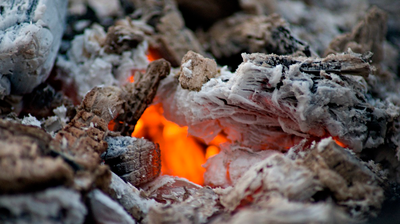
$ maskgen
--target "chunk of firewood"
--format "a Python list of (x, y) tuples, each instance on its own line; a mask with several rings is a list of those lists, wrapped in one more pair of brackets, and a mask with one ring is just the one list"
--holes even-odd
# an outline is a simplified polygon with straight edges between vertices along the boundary
[(75, 156), (77, 160), (79, 159), (81, 163), (88, 167), (96, 166), (100, 161), (100, 155), (107, 150), (107, 144), (104, 140), (108, 131), (108, 123), (116, 117), (115, 122), (114, 131), (120, 131), (125, 135), (130, 135), (133, 131), (137, 121), (141, 115), (154, 98), (160, 80), (169, 74), (170, 67), (169, 63), (161, 59), (151, 63), (148, 68), (146, 74), (138, 76), (134, 84), (130, 83), (122, 88), (116, 87), (97, 87), (91, 90), (85, 97), (78, 109), (77, 115), (72, 120), (62, 131), (58, 132), (56, 138), (61, 142), (64, 137), (68, 146), (68, 153)]
[(163, 59), (159, 59), (150, 63), (147, 69), (145, 74), (138, 73), (135, 77), (135, 81), (132, 85), (131, 83), (123, 87), (124, 95), (123, 113), (120, 113), (115, 119), (115, 125), (113, 131), (119, 131), (122, 135), (131, 136), (134, 130), (135, 125), (147, 107), (147, 106), (151, 104), (157, 92), (158, 87), (161, 80), (165, 78), (170, 72), (171, 67), (170, 63)]
[(363, 54), (368, 51), (373, 52), (372, 61), (375, 64), (379, 64), (383, 59), (384, 54), (383, 51), (383, 44), (387, 30), (387, 16), (385, 12), (375, 6), (370, 9), (364, 19), (357, 24), (350, 33), (347, 33), (339, 36), (334, 39), (326, 50), (325, 55), (333, 53), (337, 53), (344, 52), (349, 48), (354, 52)]
[(176, 67), (180, 65), (181, 60), (186, 53), (190, 50), (204, 55), (205, 53), (200, 43), (192, 31), (185, 27), (184, 21), (175, 1), (169, 0), (147, 0), (143, 1), (139, 0), (132, 0), (134, 7), (140, 9), (137, 14), (140, 14), (142, 20), (146, 21), (147, 23), (155, 28), (155, 35), (149, 36), (150, 47), (156, 50), (160, 55), (163, 58), (170, 62), (173, 67)]
[(141, 185), (140, 187), (142, 191), (142, 195), (146, 196), (148, 198), (156, 200), (158, 202), (165, 204), (176, 204), (184, 202), (191, 194), (203, 187), (190, 181), (184, 178), (173, 176), (163, 175), (158, 177), (154, 181)]
[(246, 148), (238, 146), (234, 144), (228, 145), (222, 145), (221, 152), (214, 156), (208, 159), (206, 163), (203, 165), (206, 170), (204, 174), (204, 179), (205, 185), (210, 186), (226, 187), (231, 186), (238, 184), (244, 174), (255, 164), (277, 153), (280, 154), (280, 152), (273, 150), (264, 150), (256, 152), (253, 152)]
[(304, 159), (304, 165), (310, 169), (322, 184), (326, 188), (330, 191), (334, 199), (340, 206), (344, 206), (353, 217), (361, 218), (369, 216), (376, 216), (380, 209), (384, 198), (384, 190), (379, 186), (381, 181), (368, 167), (361, 163), (360, 159), (354, 155), (352, 151), (341, 147), (334, 142), (330, 137), (322, 140), (311, 149), (309, 153)]
[(242, 52), (255, 53), (274, 53), (280, 55), (285, 55), (294, 54), (308, 56), (312, 56), (308, 45), (300, 40), (297, 39), (292, 35), (290, 30), (286, 21), (277, 14), (269, 15), (271, 16), (236, 14), (218, 22), (210, 28), (206, 39), (210, 46), (210, 50), (217, 59), (221, 59), (225, 62), (232, 60), (235, 56), (239, 58)]
[(151, 142), (145, 139), (139, 139), (131, 137), (108, 137), (105, 139), (108, 144), (108, 149), (102, 156), (106, 164), (108, 164), (113, 172), (120, 176), (121, 178), (135, 186), (151, 181), (160, 175), (161, 167), (161, 155), (159, 145)]
[(233, 187), (216, 190), (221, 195), (220, 199), (221, 203), (227, 210), (232, 211), (238, 208), (239, 205), (245, 205), (260, 200), (266, 193), (273, 192), (277, 192), (289, 200), (307, 202), (322, 186), (318, 180), (314, 178), (314, 174), (305, 167), (288, 158), (281, 154), (273, 154), (260, 162), (257, 163), (250, 168), (243, 175), (236, 183)]
[(19, 1), (1, 1), (0, 6), (0, 31), (0, 74), (2, 74), (0, 85), (0, 99), (9, 94), (24, 94), (29, 93), (37, 86), (46, 80), (50, 73), (60, 45), (66, 19), (67, 6), (67, 2), (63, 0), (21, 0)]
[(180, 71), (176, 74), (179, 76), (179, 80), (182, 88), (186, 89), (199, 91), (204, 83), (208, 82), (211, 78), (215, 78), (217, 75), (217, 65), (215, 61), (211, 59), (205, 58), (203, 56), (192, 51), (189, 51), (182, 59)]
[(290, 27), (293, 35), (308, 43), (311, 49), (316, 51), (320, 55), (322, 55), (329, 44), (335, 37), (343, 33), (351, 30), (353, 26), (357, 24), (359, 19), (364, 16), (370, 6), (369, 1), (353, 1), (339, 0), (334, 2), (328, 1), (323, 1), (311, 0), (301, 1), (251, 0), (239, 0), (240, 5), (246, 13), (258, 15), (269, 15), (274, 13), (279, 14), (283, 18), (290, 23)]
[(359, 152), (365, 148), (373, 148), (385, 143), (390, 130), (388, 124), (396, 119), (400, 108), (388, 103), (378, 103), (369, 97), (367, 84), (363, 77), (370, 76), (371, 68), (365, 56), (351, 53), (331, 55), (325, 58), (300, 57), (259, 54), (242, 54), (244, 61), (233, 74), (221, 68), (220, 75), (204, 84), (199, 92), (184, 89), (171, 77), (160, 87), (159, 96), (163, 101), (165, 117), (183, 126), (189, 126), (189, 133), (203, 138), (207, 141), (211, 141), (217, 134), (224, 130), (228, 138), (254, 150), (265, 149), (273, 149), (286, 150), (304, 138), (319, 138), (327, 136), (337, 137), (354, 151)]
[(104, 48), (106, 53), (110, 54), (113, 53), (117, 54), (121, 54), (125, 51), (129, 51), (137, 47), (140, 43), (144, 41), (145, 35), (144, 37), (145, 31), (144, 27), (140, 27), (137, 23), (133, 23), (131, 19), (122, 20), (116, 21), (116, 23), (108, 29), (103, 48)]
[(0, 174), (0, 193), (9, 193), (26, 192), (44, 189), (53, 186), (63, 185), (67, 186), (71, 186), (73, 182), (74, 172), (72, 168), (61, 157), (53, 158), (51, 151), (60, 147), (52, 140), (51, 136), (39, 128), (10, 122), (11, 121), (0, 120)]
[(148, 42), (145, 37), (153, 33), (153, 28), (149, 26), (143, 21), (135, 21), (128, 18), (119, 20), (105, 32), (102, 26), (95, 24), (89, 28), (85, 29), (83, 34), (75, 35), (65, 56), (60, 56), (57, 61), (57, 79), (61, 80), (68, 85), (75, 87), (78, 95), (79, 101), (92, 89), (97, 86), (121, 86), (127, 83), (131, 75), (133, 70), (145, 70), (148, 64), (148, 60), (145, 53), (148, 49)]

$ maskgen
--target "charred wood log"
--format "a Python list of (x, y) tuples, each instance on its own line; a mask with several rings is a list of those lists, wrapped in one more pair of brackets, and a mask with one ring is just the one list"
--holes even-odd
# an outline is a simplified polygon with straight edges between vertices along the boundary
[(46, 80), (53, 66), (61, 41), (67, 8), (67, 2), (62, 0), (22, 0), (20, 1), (1, 1), (0, 6), (1, 10), (0, 17), (1, 22), (0, 27), (0, 71), (1, 75), (0, 80), (0, 99), (11, 93), (19, 95), (29, 93), (37, 86)]
[(0, 173), (0, 193), (8, 193), (27, 192), (44, 189), (53, 186), (63, 185), (70, 186), (73, 184), (74, 170), (60, 157), (55, 158), (51, 155), (53, 150), (57, 150), (59, 146), (51, 137), (51, 136), (39, 128), (19, 124), (4, 120), (0, 120), (0, 162), (1, 166)]
[[(308, 212), (319, 207), (320, 211), (327, 209), (346, 218), (346, 216), (338, 206), (345, 208), (350, 216), (356, 220), (361, 220), (367, 217), (375, 216), (380, 209), (384, 199), (383, 176), (375, 173), (352, 152), (337, 145), (330, 137), (300, 151), (291, 153), (297, 154), (298, 159), (290, 159), (288, 154), (284, 155), (277, 153), (271, 155), (249, 168), (239, 180), (231, 187), (215, 190), (220, 196), (221, 203), (227, 211), (236, 211), (247, 205), (247, 212), (251, 213), (265, 207), (265, 212), (271, 212), (271, 218), (276, 219), (275, 215), (286, 210), (285, 206), (277, 208), (271, 205), (277, 200), (283, 202), (294, 209), (304, 210)], [(294, 219), (297, 213), (289, 213), (287, 219)], [(311, 202), (315, 202), (320, 205), (312, 209)], [(299, 202), (303, 202), (304, 208), (299, 207)], [(308, 217), (297, 217), (303, 219)], [(326, 218), (330, 216), (320, 216)]]
[(272, 53), (280, 55), (291, 55), (291, 54), (307, 56), (311, 56), (310, 48), (307, 44), (293, 36), (286, 21), (277, 14), (268, 16), (260, 15), (259, 16), (240, 14), (236, 14), (218, 22), (210, 28), (206, 35), (205, 41), (204, 45), (209, 45), (209, 49), (220, 64), (231, 66), (234, 68), (241, 63), (241, 59), (240, 55), (242, 52), (253, 53)]
[(370, 51), (374, 54), (371, 59), (374, 64), (378, 65), (382, 61), (384, 56), (383, 49), (383, 44), (387, 30), (387, 17), (386, 13), (375, 6), (371, 9), (368, 12), (364, 19), (360, 22), (353, 28), (352, 32), (341, 35), (335, 38), (330, 44), (328, 48), (325, 52), (325, 56), (332, 53), (337, 53), (346, 52), (349, 47), (352, 51), (363, 54)]
[(332, 197), (336, 201), (338, 205), (345, 207), (352, 216), (359, 218), (371, 216), (376, 216), (379, 212), (384, 199), (384, 189), (380, 187), (383, 180), (369, 169), (352, 151), (343, 148), (339, 146), (331, 139), (324, 139), (312, 148), (309, 153), (304, 159), (304, 165), (310, 169), (322, 184), (330, 192)]
[(388, 123), (393, 122), (396, 118), (400, 109), (389, 103), (378, 103), (370, 100), (367, 84), (363, 77), (368, 77), (372, 71), (366, 57), (350, 53), (331, 55), (323, 59), (314, 58), (270, 55), (260, 54), (243, 54), (244, 61), (234, 74), (221, 68), (220, 75), (204, 84), (199, 92), (183, 89), (172, 76), (160, 89), (160, 96), (164, 101), (164, 111), (167, 118), (189, 128), (190, 133), (204, 138), (207, 142), (223, 130), (230, 140), (239, 142), (244, 146), (257, 150), (264, 149), (274, 149), (285, 150), (296, 144), (303, 138), (309, 138), (331, 136), (337, 137), (354, 151), (359, 152), (364, 148), (374, 148), (386, 142), (389, 128)]
[(138, 139), (130, 137), (108, 137), (106, 140), (108, 144), (108, 149), (102, 156), (106, 164), (109, 164), (111, 170), (123, 179), (135, 186), (151, 181), (160, 175), (161, 167), (161, 155), (159, 145), (151, 142), (145, 139)]
[(158, 87), (161, 80), (167, 76), (170, 72), (171, 67), (170, 63), (162, 59), (160, 59), (151, 63), (148, 67), (145, 74), (137, 73), (134, 84), (128, 84), (123, 88), (125, 96), (124, 97), (125, 102), (123, 106), (124, 113), (120, 113), (115, 120), (115, 125), (113, 131), (120, 131), (122, 135), (131, 136), (132, 133), (137, 122), (143, 113), (147, 106), (151, 104), (157, 92)]

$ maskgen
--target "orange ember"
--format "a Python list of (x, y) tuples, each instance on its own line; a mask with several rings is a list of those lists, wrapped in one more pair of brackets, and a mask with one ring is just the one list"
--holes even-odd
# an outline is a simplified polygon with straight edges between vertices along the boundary
[(188, 127), (182, 127), (172, 122), (165, 119), (162, 114), (163, 112), (162, 106), (159, 104), (148, 107), (138, 122), (132, 135), (134, 137), (143, 137), (152, 141), (160, 145), (162, 166), (161, 170), (162, 174), (182, 177), (200, 185), (204, 183), (203, 176), (205, 170), (202, 166), (208, 158), (219, 153), (220, 149), (214, 144), (219, 143), (225, 139), (223, 136), (218, 136), (213, 140), (212, 145), (207, 147), (202, 141), (192, 136), (188, 135)]
[(333, 137), (332, 139), (334, 140), (336, 144), (344, 148), (347, 148), (347, 145), (339, 141), (337, 137)]
[(162, 58), (161, 56), (156, 49), (150, 48), (148, 48), (148, 52), (147, 57), (148, 61), (151, 61), (149, 62)]

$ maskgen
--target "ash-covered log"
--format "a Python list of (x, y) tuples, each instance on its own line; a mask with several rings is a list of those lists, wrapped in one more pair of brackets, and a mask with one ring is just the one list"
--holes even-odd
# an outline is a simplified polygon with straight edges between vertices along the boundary
[(267, 149), (273, 149), (286, 150), (304, 138), (333, 136), (339, 139), (353, 150), (359, 152), (365, 148), (375, 148), (388, 140), (386, 136), (391, 124), (398, 116), (399, 108), (388, 102), (382, 102), (378, 103), (369, 96), (367, 84), (364, 78), (370, 76), (372, 69), (368, 63), (368, 57), (351, 53), (331, 55), (325, 58), (317, 58), (299, 57), (258, 54), (242, 54), (244, 61), (234, 74), (224, 69), (220, 69), (220, 76), (212, 79), (203, 85), (199, 92), (185, 89), (171, 75), (163, 85), (159, 95), (164, 101), (165, 116), (181, 125), (189, 126), (189, 133), (203, 137), (208, 142), (223, 130), (229, 139), (254, 150)]
[(325, 52), (325, 56), (332, 53), (338, 53), (347, 51), (350, 47), (354, 52), (363, 54), (364, 53), (370, 51), (374, 54), (371, 59), (374, 64), (378, 65), (384, 59), (383, 44), (387, 30), (387, 16), (385, 12), (375, 6), (371, 9), (368, 12), (364, 19), (359, 22), (353, 29), (350, 33), (346, 33), (337, 37), (333, 39), (328, 48)]
[(123, 135), (129, 136), (133, 133), (135, 125), (147, 107), (147, 106), (151, 104), (157, 92), (158, 87), (162, 79), (163, 79), (170, 73), (171, 67), (170, 63), (163, 59), (159, 59), (150, 63), (147, 69), (145, 74), (139, 73), (135, 74), (135, 80), (134, 84), (130, 83), (123, 87), (123, 98), (124, 102), (123, 107), (123, 113), (118, 112), (119, 113), (115, 120), (115, 125), (112, 131), (119, 131)]
[[(257, 213), (262, 210), (266, 213), (264, 218), (259, 217), (254, 219), (272, 220), (281, 219), (276, 215), (288, 212), (285, 219), (289, 220), (298, 219), (302, 222), (308, 222), (309, 217), (300, 215), (315, 210), (315, 219), (327, 222), (338, 219), (350, 220), (350, 216), (355, 221), (371, 216), (376, 216), (384, 199), (383, 179), (385, 175), (375, 173), (351, 151), (338, 146), (331, 138), (326, 138), (317, 143), (314, 142), (312, 146), (306, 146), (300, 151), (292, 149), (290, 153), (285, 154), (275, 153), (249, 167), (238, 181), (231, 187), (215, 190), (220, 196), (221, 203), (227, 211), (237, 211), (238, 215), (242, 213)], [(330, 210), (332, 215), (322, 214)], [(277, 201), (280, 201), (281, 206), (276, 206)], [(338, 205), (346, 209), (345, 213)], [(242, 206), (247, 206), (243, 211)]]
[(0, 6), (0, 72), (1, 76), (0, 80), (0, 99), (9, 94), (24, 94), (29, 93), (37, 86), (46, 80), (51, 70), (59, 48), (61, 43), (61, 38), (64, 30), (65, 18), (67, 10), (67, 1), (61, 0), (20, 0), (18, 1), (1, 1)]

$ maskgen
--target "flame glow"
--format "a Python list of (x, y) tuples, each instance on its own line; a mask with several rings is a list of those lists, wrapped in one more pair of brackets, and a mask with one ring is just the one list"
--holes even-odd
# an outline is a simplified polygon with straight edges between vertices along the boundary
[(204, 183), (203, 176), (205, 170), (202, 166), (208, 158), (219, 153), (220, 149), (215, 144), (223, 142), (225, 138), (221, 135), (216, 137), (209, 146), (205, 145), (202, 141), (192, 136), (188, 135), (188, 127), (182, 127), (170, 121), (166, 120), (162, 114), (162, 106), (159, 104), (148, 107), (138, 122), (132, 135), (137, 138), (142, 137), (154, 142), (160, 144), (161, 154), (161, 162), (162, 166), (161, 170), (162, 174), (182, 177), (200, 185)]
[(333, 137), (333, 139), (337, 145), (341, 146), (343, 148), (347, 148), (347, 145), (340, 141), (339, 140), (337, 137)]

